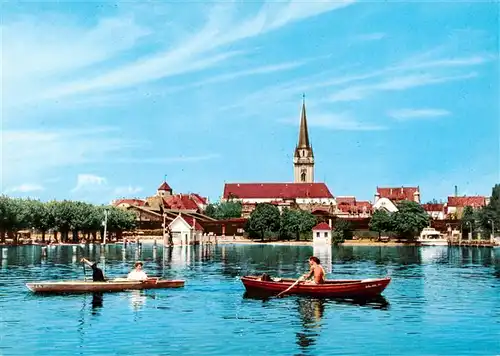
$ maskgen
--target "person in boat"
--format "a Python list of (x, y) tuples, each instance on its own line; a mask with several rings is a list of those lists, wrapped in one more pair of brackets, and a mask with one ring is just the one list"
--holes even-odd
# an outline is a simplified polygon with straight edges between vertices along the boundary
[(101, 269), (97, 267), (97, 262), (92, 262), (84, 258), (82, 258), (81, 261), (91, 267), (93, 272), (92, 274), (92, 278), (94, 282), (104, 282), (105, 280), (104, 274), (103, 273)]
[[(325, 276), (326, 274), (322, 266), (321, 266), (319, 258), (315, 257), (316, 256), (312, 256), (309, 258), (310, 272), (304, 275), (304, 279), (306, 280), (306, 283), (317, 284), (321, 284), (325, 283)], [(308, 281), (307, 280), (311, 278), (313, 279)]]
[(148, 278), (147, 274), (143, 271), (143, 264), (141, 261), (137, 261), (134, 266), (135, 268), (128, 274), (127, 278), (130, 280), (137, 280), (142, 281), (148, 279)]

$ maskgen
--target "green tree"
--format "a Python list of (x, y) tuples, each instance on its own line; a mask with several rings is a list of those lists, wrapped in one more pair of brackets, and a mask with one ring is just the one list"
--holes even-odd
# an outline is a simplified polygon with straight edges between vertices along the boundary
[(492, 192), (489, 203), (478, 212), (478, 223), (480, 224), (482, 231), (489, 235), (492, 231), (493, 225), (497, 232), (500, 228), (500, 184), (497, 184), (492, 188)]
[(249, 219), (248, 225), (248, 229), (256, 233), (260, 233), (261, 239), (264, 240), (265, 234), (267, 232), (275, 232), (279, 231), (280, 227), (280, 214), (279, 209), (275, 206), (271, 204), (265, 203), (256, 204), (256, 208), (252, 212)]
[(369, 226), (369, 230), (378, 232), (378, 240), (380, 240), (382, 232), (388, 232), (392, 230), (392, 225), (391, 227), (392, 222), (390, 213), (383, 209), (379, 209), (374, 212), (370, 220)]
[(477, 216), (471, 206), (465, 206), (463, 210), (461, 222), (461, 227), (463, 232), (464, 230), (468, 235), (471, 231), (475, 230), (475, 224)]
[(353, 234), (352, 231), (352, 227), (350, 222), (344, 219), (337, 219), (335, 222), (334, 226), (336, 234), (336, 235), (340, 234), (340, 238), (342, 241), (348, 239), (352, 239)]
[(397, 204), (398, 211), (391, 214), (391, 220), (392, 230), (397, 233), (402, 237), (409, 239), (414, 239), (421, 231), (421, 230), (429, 225), (429, 216), (420, 204), (413, 201), (402, 201)]
[(282, 213), (280, 219), (280, 236), (288, 238), (293, 237), (298, 241), (300, 240), (300, 235), (306, 233), (311, 232), (312, 228), (316, 225), (316, 218), (311, 212), (304, 210), (295, 209), (291, 210), (287, 208), (285, 208)]
[(0, 228), (1, 242), (5, 242), (5, 234), (7, 233), (11, 239), (17, 240), (17, 232), (24, 228), (29, 227), (30, 223), (28, 219), (29, 217), (29, 213), (26, 208), (26, 206), (21, 199), (13, 199), (6, 196), (0, 196)]
[(218, 220), (224, 220), (233, 218), (237, 218), (241, 217), (242, 211), (242, 205), (240, 201), (230, 200), (214, 204), (209, 204), (205, 210), (204, 214)]
[(26, 200), (25, 203), (30, 216), (31, 227), (40, 232), (42, 236), (42, 242), (45, 242), (45, 235), (47, 231), (53, 227), (55, 222), (54, 217), (50, 208), (49, 204), (44, 203), (38, 200)]

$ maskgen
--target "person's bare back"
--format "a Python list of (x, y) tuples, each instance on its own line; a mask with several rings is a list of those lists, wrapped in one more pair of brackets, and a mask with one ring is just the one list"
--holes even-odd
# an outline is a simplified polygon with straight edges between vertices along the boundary
[(317, 257), (313, 256), (309, 258), (310, 270), (310, 271), (306, 276), (306, 278), (310, 278), (310, 277), (314, 276), (312, 283), (317, 284), (321, 284), (325, 283), (325, 272), (323, 268), (320, 263), (320, 261)]

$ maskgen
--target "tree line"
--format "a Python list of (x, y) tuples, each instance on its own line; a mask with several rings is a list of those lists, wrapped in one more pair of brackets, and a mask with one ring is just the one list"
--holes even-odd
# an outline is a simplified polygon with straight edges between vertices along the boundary
[(492, 192), (489, 203), (485, 206), (479, 209), (474, 210), (471, 206), (466, 206), (462, 214), (461, 225), (462, 230), (467, 232), (480, 232), (486, 236), (490, 235), (494, 226), (496, 232), (500, 227), (500, 184), (496, 184), (492, 189)]
[(98, 206), (83, 202), (66, 200), (58, 201), (42, 202), (34, 199), (12, 198), (2, 195), (0, 199), (0, 242), (4, 243), (7, 236), (17, 242), (18, 232), (25, 229), (35, 230), (41, 234), (42, 243), (46, 241), (46, 233), (52, 233), (56, 242), (78, 242), (80, 233), (86, 235), (86, 239), (96, 240), (98, 231), (103, 237), (105, 210), (108, 210), (107, 225), (107, 231), (121, 235), (122, 232), (134, 229), (136, 225), (136, 214), (111, 206)]

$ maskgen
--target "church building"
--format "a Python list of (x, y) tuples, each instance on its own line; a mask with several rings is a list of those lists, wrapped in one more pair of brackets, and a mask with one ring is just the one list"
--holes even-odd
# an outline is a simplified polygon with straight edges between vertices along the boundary
[(310, 144), (307, 122), (305, 100), (303, 100), (300, 118), (300, 124), (298, 142), (294, 150), (293, 167), (293, 171), (294, 181), (286, 183), (226, 183), (224, 189), (222, 201), (226, 201), (231, 199), (241, 201), (243, 208), (243, 216), (248, 217), (258, 203), (270, 203), (276, 205), (281, 211), (283, 207), (292, 208), (298, 208), (313, 211), (317, 209), (322, 209), (332, 213), (336, 211), (336, 202), (334, 197), (329, 190), (325, 183), (318, 182), (314, 182), (314, 157), (313, 150)]

